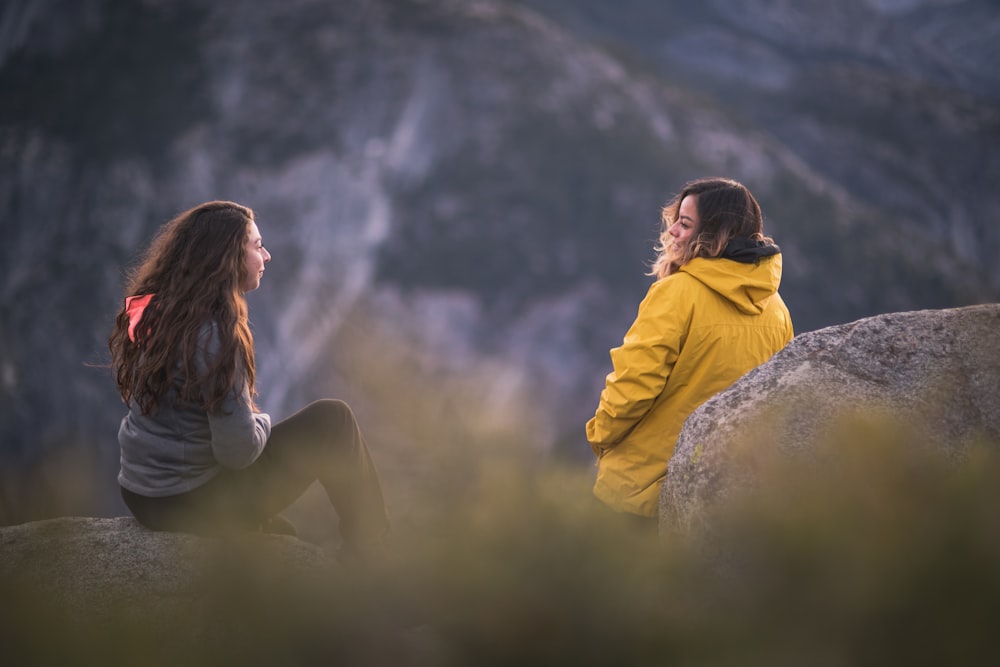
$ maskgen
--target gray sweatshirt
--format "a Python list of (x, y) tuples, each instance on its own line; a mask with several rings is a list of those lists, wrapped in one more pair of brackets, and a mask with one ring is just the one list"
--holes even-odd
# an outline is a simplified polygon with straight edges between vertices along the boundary
[[(160, 400), (158, 408), (149, 415), (143, 415), (138, 405), (132, 401), (119, 429), (120, 459), (121, 466), (118, 479), (121, 486), (142, 496), (159, 497), (183, 493), (196, 489), (214, 477), (224, 468), (241, 469), (253, 463), (263, 450), (270, 434), (271, 424), (269, 414), (254, 412), (245, 376), (238, 367), (235, 386), (218, 412), (206, 412), (200, 405), (180, 400), (175, 390), (171, 390)], [(205, 326), (199, 337), (198, 368), (204, 372), (208, 365), (206, 361), (218, 348), (217, 328), (213, 323)]]

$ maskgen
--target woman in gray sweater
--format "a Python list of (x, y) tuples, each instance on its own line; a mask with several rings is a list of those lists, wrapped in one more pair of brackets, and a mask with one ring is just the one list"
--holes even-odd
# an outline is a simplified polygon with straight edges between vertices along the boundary
[(186, 211), (163, 226), (128, 280), (127, 296), (109, 341), (116, 383), (128, 410), (119, 430), (121, 461), (119, 480), (124, 501), (136, 518), (150, 529), (215, 534), (235, 529), (258, 530), (281, 524), (288, 533), (294, 529), (275, 517), (318, 479), (338, 514), (345, 553), (364, 554), (378, 548), (389, 527), (378, 475), (353, 414), (344, 401), (319, 400), (272, 426), (270, 417), (255, 406), (255, 353), (244, 294), (257, 288), (270, 258), (250, 209), (236, 203), (213, 200)]

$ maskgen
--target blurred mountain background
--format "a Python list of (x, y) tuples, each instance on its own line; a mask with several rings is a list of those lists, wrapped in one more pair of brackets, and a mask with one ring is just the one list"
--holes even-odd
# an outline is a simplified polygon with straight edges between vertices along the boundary
[(767, 230), (785, 251), (782, 291), (799, 332), (889, 312), (1000, 301), (1000, 7), (992, 0), (703, 0), (369, 0), (254, 2), (191, 0), (6, 0), (0, 17), (0, 524), (58, 515), (123, 513), (117, 494), (117, 429), (123, 410), (107, 369), (106, 339), (122, 297), (124, 271), (166, 219), (207, 199), (232, 199), (252, 207), (273, 259), (260, 290), (250, 295), (262, 407), (278, 420), (314, 397), (337, 396), (353, 404), (383, 470), (392, 502), (405, 507), (430, 469), (463, 466), (462, 453), (525, 449), (584, 466), (590, 458), (583, 432), (609, 368), (608, 349), (618, 344), (646, 290), (661, 206), (690, 178), (723, 174), (748, 184), (764, 208)]

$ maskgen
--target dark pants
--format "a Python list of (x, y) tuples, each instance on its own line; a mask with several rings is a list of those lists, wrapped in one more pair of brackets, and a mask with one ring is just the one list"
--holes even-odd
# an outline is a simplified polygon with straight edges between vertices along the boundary
[(225, 469), (203, 486), (184, 494), (158, 498), (141, 496), (122, 488), (123, 499), (138, 521), (150, 529), (215, 535), (236, 529), (254, 530), (298, 499), (314, 481), (321, 484), (340, 519), (340, 533), (346, 546), (363, 549), (375, 546), (388, 531), (388, 518), (377, 472), (350, 407), (341, 400), (324, 399), (313, 403), (273, 426), (269, 440), (259, 458), (248, 467), (240, 470)]

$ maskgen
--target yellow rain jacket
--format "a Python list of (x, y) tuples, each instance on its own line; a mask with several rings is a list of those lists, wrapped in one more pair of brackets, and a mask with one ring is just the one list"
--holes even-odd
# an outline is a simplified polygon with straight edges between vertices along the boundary
[(772, 254), (747, 263), (721, 258), (695, 258), (674, 273), (654, 283), (639, 307), (637, 318), (628, 331), (621, 346), (610, 350), (613, 366), (594, 417), (586, 425), (587, 437), (598, 460), (598, 473), (594, 491), (596, 497), (615, 510), (653, 517), (657, 515), (660, 490), (683, 422), (697, 407), (782, 349), (794, 337), (790, 314), (777, 291), (781, 275), (781, 254)]

